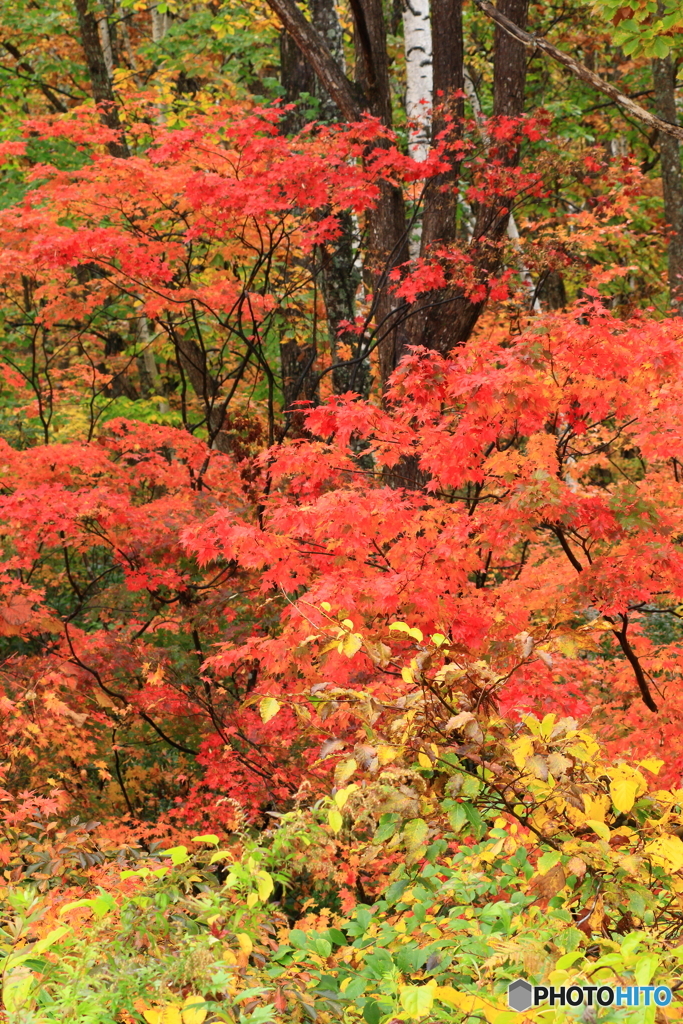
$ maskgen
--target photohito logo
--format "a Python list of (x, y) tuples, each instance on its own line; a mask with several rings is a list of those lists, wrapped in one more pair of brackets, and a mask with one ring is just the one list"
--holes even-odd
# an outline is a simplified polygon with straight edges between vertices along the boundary
[(660, 1007), (668, 1006), (672, 999), (671, 989), (667, 986), (598, 986), (594, 985), (578, 986), (533, 986), (525, 979), (517, 979), (508, 985), (508, 1004), (511, 1009), (522, 1012), (541, 1005), (578, 1007), (583, 1005), (607, 1007), (611, 1005), (633, 1007), (654, 1005)]

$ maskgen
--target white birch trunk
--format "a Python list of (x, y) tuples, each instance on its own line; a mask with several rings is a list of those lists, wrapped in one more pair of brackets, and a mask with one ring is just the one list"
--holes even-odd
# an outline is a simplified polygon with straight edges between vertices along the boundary
[(156, 45), (161, 42), (167, 33), (170, 22), (169, 15), (165, 12), (159, 12), (155, 3), (151, 7), (152, 29), (152, 35), (153, 41)]
[[(433, 84), (432, 43), (429, 0), (404, 0), (403, 20), (406, 69), (406, 114), (409, 125), (409, 153), (414, 160), (422, 162), (427, 158), (430, 147)], [(417, 258), (421, 248), (422, 218), (420, 212), (413, 226), (409, 243), (410, 258)]]
[(114, 62), (112, 46), (107, 17), (106, 15), (102, 15), (97, 22), (98, 33), (108, 77), (111, 83), (113, 82)]
[(414, 160), (422, 161), (426, 159), (429, 151), (433, 79), (432, 66), (432, 41), (429, 0), (405, 0), (403, 15), (405, 57), (406, 63), (406, 114), (411, 126), (409, 134), (409, 151)]

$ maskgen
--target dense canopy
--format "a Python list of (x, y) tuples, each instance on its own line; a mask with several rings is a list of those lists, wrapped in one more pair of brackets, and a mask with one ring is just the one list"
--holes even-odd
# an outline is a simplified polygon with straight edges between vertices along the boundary
[(579, 1020), (565, 1004), (516, 1012), (507, 986), (639, 987), (641, 1003), (599, 1002), (599, 1019), (657, 1024), (683, 1017), (683, 401), (683, 184), (679, 106), (683, 18), (678, 1), (430, 0), (17, 0), (0, 8), (0, 932), (2, 1019), (14, 1024), (373, 1024)]

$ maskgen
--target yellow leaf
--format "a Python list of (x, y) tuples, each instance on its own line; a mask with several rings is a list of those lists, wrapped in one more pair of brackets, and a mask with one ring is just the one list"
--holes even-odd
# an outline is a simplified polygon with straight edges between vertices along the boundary
[(453, 1006), (459, 1009), (459, 999), (461, 995), (453, 986), (447, 985), (437, 987), (435, 991), (436, 993), (436, 998)]
[(586, 823), (600, 838), (606, 841), (609, 841), (610, 835), (610, 830), (604, 822), (595, 820), (588, 819)]
[(467, 1018), (483, 1013), (487, 1021), (491, 1024), (504, 1012), (501, 1007), (486, 1000), (474, 994), (459, 991), (450, 986), (441, 986), (434, 989), (436, 998), (459, 1010)]
[(678, 872), (683, 866), (683, 843), (680, 838), (673, 836), (661, 836), (652, 841), (646, 848), (646, 852), (651, 856), (654, 861), (672, 872)]
[(610, 794), (615, 810), (620, 813), (628, 813), (632, 808), (635, 802), (638, 790), (638, 782), (634, 775), (629, 777), (623, 774), (620, 774), (610, 782)]
[(159, 1024), (183, 1024), (181, 1014), (180, 1006), (168, 1004), (161, 1008), (161, 1012), (159, 1020)]
[(219, 844), (219, 837), (214, 834), (209, 834), (193, 837), (191, 841), (201, 843), (205, 843), (216, 846)]
[(324, 601), (320, 604), (321, 609), (327, 613), (330, 613), (332, 609), (331, 610), (331, 606), (328, 602)]
[(582, 649), (582, 645), (577, 637), (569, 635), (562, 635), (555, 638), (555, 642), (556, 646), (563, 655), (568, 658), (574, 658), (578, 651)]
[(259, 871), (257, 874), (257, 886), (259, 899), (263, 902), (265, 902), (274, 890), (274, 884), (270, 874), (264, 871)]
[(349, 786), (341, 789), (336, 792), (334, 796), (334, 801), (338, 809), (341, 810), (347, 802), (351, 794), (359, 788), (356, 784), (352, 784)]
[(418, 754), (418, 761), (421, 767), (428, 769), (432, 769), (433, 765), (431, 760), (428, 755), (421, 751)]
[(353, 657), (362, 646), (362, 635), (355, 633), (351, 633), (340, 643), (340, 652), (344, 654), (349, 658)]
[(422, 849), (428, 837), (429, 830), (428, 826), (424, 820), (420, 818), (409, 820), (404, 826), (403, 835), (406, 847), (410, 854), (414, 854)]
[(399, 753), (398, 749), (388, 745), (381, 745), (377, 747), (377, 756), (379, 764), (384, 765), (392, 761)]
[(253, 952), (253, 944), (250, 936), (246, 933), (241, 932), (236, 934), (237, 941), (243, 953), (248, 956)]
[(639, 766), (654, 774), (659, 774), (659, 772), (664, 763), (662, 760), (655, 758), (650, 758), (638, 762)]
[(556, 715), (553, 713), (547, 713), (544, 717), (541, 723), (540, 732), (543, 739), (549, 739), (554, 727), (556, 719)]
[(336, 834), (340, 833), (343, 823), (343, 819), (339, 810), (335, 807), (330, 809), (328, 812), (328, 824), (331, 830)]
[(533, 738), (528, 735), (523, 735), (510, 744), (510, 747), (516, 767), (522, 771), (525, 767), (527, 758), (533, 754)]
[(411, 684), (414, 682), (413, 669), (407, 666), (404, 666), (401, 671), (401, 676), (404, 682)]
[(409, 625), (402, 621), (397, 621), (392, 623), (388, 627), (390, 631), (396, 631), (400, 632), (409, 633), (410, 629)]
[(246, 899), (247, 908), (252, 909), (258, 902), (259, 898), (257, 894), (252, 892), (253, 893), (249, 893)]
[(605, 794), (599, 794), (592, 797), (583, 793), (582, 797), (585, 807), (585, 811), (586, 817), (592, 820), (600, 822), (604, 822), (606, 814), (610, 808), (610, 797)]
[(355, 758), (350, 758), (337, 764), (334, 774), (335, 785), (338, 787), (342, 786), (345, 781), (352, 776), (359, 766)]
[(161, 1024), (161, 1010), (153, 1008), (142, 1009), (142, 1014), (148, 1024)]
[(539, 736), (540, 732), (541, 724), (534, 714), (524, 716), (523, 720), (525, 725), (534, 736)]
[(445, 643), (447, 638), (441, 633), (436, 633), (431, 636), (431, 641), (435, 646), (440, 647)]
[(223, 961), (230, 966), (237, 966), (237, 959), (236, 955), (234, 951), (228, 947), (223, 950)]
[(281, 706), (279, 701), (273, 697), (264, 697), (259, 704), (259, 713), (263, 722), (266, 723), (272, 719), (278, 712)]
[(207, 1009), (204, 998), (198, 995), (188, 995), (183, 1003), (182, 1014), (182, 1024), (203, 1024), (207, 1014)]

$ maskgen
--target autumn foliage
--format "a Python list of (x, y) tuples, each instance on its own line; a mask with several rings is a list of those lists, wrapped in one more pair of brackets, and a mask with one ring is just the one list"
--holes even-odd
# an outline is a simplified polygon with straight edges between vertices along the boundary
[[(319, 342), (317, 389), (281, 409), (273, 354), (293, 344), (297, 361), (326, 316), (314, 269), (340, 234), (343, 215), (362, 223), (389, 182), (412, 197), (456, 158), (464, 162), (468, 202), (547, 199), (544, 161), (531, 171), (504, 160), (505, 146), (551, 141), (549, 119), (502, 119), (485, 130), (499, 157), (485, 154), (476, 124), (449, 136), (418, 166), (375, 118), (283, 135), (278, 109), (228, 106), (170, 125), (142, 104), (125, 128), (134, 151), (124, 160), (105, 149), (116, 134), (90, 111), (28, 122), (3, 157), (25, 175), (23, 198), (1, 211), (2, 360), (0, 680), (3, 890), (18, 939), (35, 942), (33, 960), (7, 952), (5, 1008), (19, 1021), (54, 1020), (49, 1002), (68, 989), (73, 1006), (99, 998), (83, 979), (109, 943), (118, 942), (108, 1015), (83, 1020), (294, 1020), (452, 1020), (475, 1013), (504, 1024), (501, 991), (514, 972), (588, 971), (588, 949), (617, 956), (623, 977), (649, 949), (659, 978), (679, 971), (681, 828), (683, 613), (683, 325), (679, 317), (610, 307), (604, 289), (627, 272), (622, 265), (590, 270), (588, 255), (610, 235), (641, 180), (632, 164), (607, 173), (602, 208), (576, 225), (573, 244), (584, 252), (582, 295), (564, 309), (531, 314), (520, 268), (483, 262), (475, 244), (441, 247), (391, 270), (391, 295), (407, 321), (447, 289), (489, 308), (471, 338), (446, 354), (411, 345), (382, 392), (377, 381), (378, 311), (366, 280), (357, 318), (341, 329), (358, 340), (372, 386), (340, 392), (331, 385), (339, 350)], [(494, 915), (515, 912), (527, 933), (542, 928), (537, 947), (504, 946)], [(548, 266), (565, 257), (563, 228), (539, 218), (535, 229)], [(61, 166), (32, 158), (34, 139), (69, 146)], [(474, 994), (480, 961), (492, 999)], [(100, 945), (82, 946), (90, 925)]]

